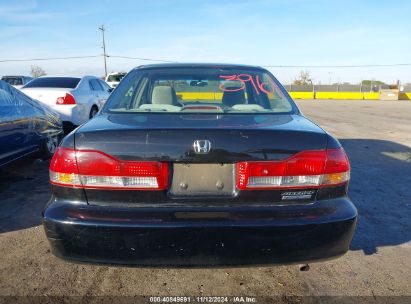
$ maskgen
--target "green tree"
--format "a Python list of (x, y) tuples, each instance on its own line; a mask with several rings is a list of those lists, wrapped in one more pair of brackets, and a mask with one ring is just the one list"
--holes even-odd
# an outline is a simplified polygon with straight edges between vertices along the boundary
[(371, 84), (376, 85), (380, 85), (385, 84), (384, 82), (377, 80), (362, 80), (361, 84), (364, 86), (370, 86)]

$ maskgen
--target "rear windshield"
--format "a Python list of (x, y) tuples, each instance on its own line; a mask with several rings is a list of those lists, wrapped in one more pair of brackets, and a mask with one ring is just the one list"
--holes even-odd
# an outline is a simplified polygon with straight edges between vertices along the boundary
[(6, 82), (11, 85), (21, 85), (23, 84), (22, 77), (2, 77), (1, 81), (2, 80)]
[(214, 68), (159, 68), (135, 70), (129, 73), (111, 95), (103, 111), (118, 112), (150, 112), (201, 113), (205, 112), (214, 113), (292, 113), (295, 109), (285, 90), (271, 74), (264, 69)]
[(80, 80), (80, 78), (70, 77), (40, 77), (42, 78), (37, 78), (28, 83), (24, 88), (39, 88), (43, 87), (48, 88), (75, 88), (78, 84)]

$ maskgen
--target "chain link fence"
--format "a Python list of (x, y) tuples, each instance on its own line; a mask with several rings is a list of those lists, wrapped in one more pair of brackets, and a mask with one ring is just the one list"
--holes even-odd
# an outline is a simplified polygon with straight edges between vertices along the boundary
[(369, 100), (411, 100), (411, 84), (403, 85), (392, 85), (380, 84), (382, 85), (368, 84), (364, 85), (360, 84), (352, 84), (312, 85), (304, 85), (286, 84), (285, 87), (290, 94), (295, 99), (336, 99)]
[[(285, 87), (288, 92), (380, 92), (381, 89), (386, 89), (389, 87), (386, 85), (365, 85), (343, 84), (321, 85), (304, 85), (286, 84)], [(409, 86), (404, 86), (407, 88), (406, 92), (411, 92), (411, 85)]]

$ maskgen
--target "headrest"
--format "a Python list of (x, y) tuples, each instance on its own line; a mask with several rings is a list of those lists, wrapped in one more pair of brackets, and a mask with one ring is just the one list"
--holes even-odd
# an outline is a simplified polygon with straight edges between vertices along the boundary
[(229, 91), (232, 90), (238, 89), (238, 87), (227, 87), (223, 94), (222, 101), (223, 104), (231, 107), (232, 106), (238, 104), (244, 104), (246, 103), (245, 94), (243, 89), (235, 91)]
[(151, 104), (175, 105), (177, 102), (177, 98), (176, 94), (174, 90), (171, 86), (157, 86), (153, 88)]

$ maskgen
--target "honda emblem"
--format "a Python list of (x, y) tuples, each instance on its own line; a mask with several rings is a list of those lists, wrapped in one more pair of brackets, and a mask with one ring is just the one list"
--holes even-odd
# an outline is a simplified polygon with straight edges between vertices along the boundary
[(196, 140), (195, 142), (194, 140), (193, 146), (194, 152), (198, 154), (206, 154), (210, 151), (211, 147), (211, 142), (208, 140)]

